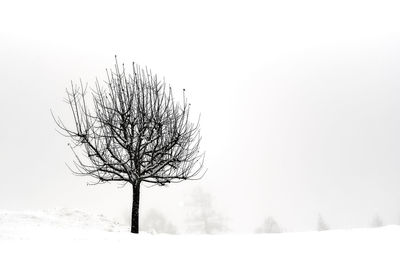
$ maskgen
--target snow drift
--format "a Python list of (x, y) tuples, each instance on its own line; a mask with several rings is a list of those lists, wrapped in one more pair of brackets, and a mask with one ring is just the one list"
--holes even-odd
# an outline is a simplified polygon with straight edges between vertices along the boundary
[(400, 226), (392, 226), (370, 229), (338, 230), (332, 231), (272, 234), (224, 235), (167, 235), (129, 234), (129, 226), (123, 226), (102, 216), (94, 216), (79, 211), (63, 209), (59, 210), (36, 212), (22, 212), (0, 211), (0, 267), (198, 267), (336, 267), (400, 267), (399, 248)]

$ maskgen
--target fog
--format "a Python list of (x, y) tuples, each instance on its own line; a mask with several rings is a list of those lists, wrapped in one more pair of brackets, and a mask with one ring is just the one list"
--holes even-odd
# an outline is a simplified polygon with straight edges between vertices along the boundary
[(70, 121), (72, 116), (63, 100), (71, 81), (83, 80), (92, 86), (96, 78), (105, 79), (105, 68), (113, 67), (115, 55), (128, 66), (133, 60), (163, 76), (176, 92), (185, 87), (194, 116), (201, 114), (202, 149), (206, 152), (205, 166), (208, 171), (202, 180), (184, 182), (166, 187), (143, 188), (141, 196), (141, 215), (155, 208), (180, 230), (185, 231), (186, 204), (195, 188), (200, 187), (212, 195), (215, 207), (225, 218), (231, 232), (253, 232), (270, 215), (287, 231), (316, 230), (320, 214), (331, 228), (368, 227), (378, 214), (384, 224), (398, 224), (400, 220), (400, 65), (400, 30), (399, 5), (394, 1), (337, 1), (330, 3), (315, 1), (226, 1), (203, 1), (195, 4), (185, 1), (114, 1), (109, 3), (70, 1), (62, 3), (51, 1), (6, 1), (0, 12), (0, 79), (1, 83), (0, 110), (0, 208), (25, 210), (58, 207), (76, 208), (106, 215), (124, 222), (130, 219), (131, 187), (120, 188), (117, 184), (86, 186), (91, 179), (73, 176), (66, 166), (73, 159), (66, 140), (56, 132), (50, 110)]

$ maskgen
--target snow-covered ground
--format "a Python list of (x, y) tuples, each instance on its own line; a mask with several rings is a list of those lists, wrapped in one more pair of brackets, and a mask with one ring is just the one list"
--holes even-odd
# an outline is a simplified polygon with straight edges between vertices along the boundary
[(400, 267), (400, 226), (392, 226), (370, 229), (339, 230), (320, 232), (269, 234), (191, 235), (151, 235), (147, 234), (131, 235), (127, 226), (122, 226), (101, 216), (93, 216), (76, 210), (59, 209), (50, 211), (26, 212), (0, 211), (0, 267), (170, 267), (305, 267), (309, 268), (342, 267)]

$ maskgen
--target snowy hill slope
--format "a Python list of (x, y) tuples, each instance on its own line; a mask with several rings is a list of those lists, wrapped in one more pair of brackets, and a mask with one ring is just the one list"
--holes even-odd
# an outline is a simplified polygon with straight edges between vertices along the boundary
[(339, 230), (336, 231), (250, 235), (151, 235), (145, 234), (133, 235), (128, 232), (129, 228), (120, 225), (101, 216), (92, 216), (75, 210), (56, 210), (39, 212), (22, 212), (0, 211), (0, 267), (175, 267), (311, 267), (400, 267), (400, 226), (393, 226), (371, 229)]
[(45, 236), (50, 233), (55, 233), (62, 234), (63, 232), (74, 233), (75, 236), (81, 232), (85, 233), (89, 232), (89, 233), (98, 231), (103, 232), (118, 232), (122, 231), (125, 232), (129, 230), (128, 227), (123, 227), (116, 222), (107, 219), (101, 215), (92, 215), (76, 210), (64, 209), (57, 209), (42, 211), (0, 211), (0, 239), (5, 238), (9, 238), (26, 239)]

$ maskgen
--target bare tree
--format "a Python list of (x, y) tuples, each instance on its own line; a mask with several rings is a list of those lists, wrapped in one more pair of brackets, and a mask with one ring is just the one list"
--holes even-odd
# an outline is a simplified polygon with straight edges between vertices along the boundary
[(319, 213), (318, 217), (317, 230), (320, 231), (325, 231), (330, 229), (329, 227), (321, 215)]
[(255, 230), (256, 233), (279, 233), (283, 232), (283, 231), (279, 225), (273, 217), (269, 216), (264, 221), (262, 225)]
[(371, 226), (372, 228), (381, 227), (383, 226), (383, 222), (380, 216), (379, 215), (375, 215), (372, 220), (371, 222)]
[(140, 189), (141, 182), (161, 186), (186, 180), (202, 178), (201, 170), (203, 166), (204, 154), (199, 152), (200, 139), (199, 119), (195, 125), (189, 120), (190, 106), (185, 95), (185, 88), (182, 92), (182, 103), (176, 102), (170, 86), (166, 87), (165, 81), (160, 79), (149, 70), (132, 63), (132, 74), (127, 73), (123, 64), (120, 69), (117, 59), (113, 70), (107, 70), (107, 80), (101, 85), (97, 79), (94, 87), (88, 95), (88, 85), (71, 83), (71, 88), (67, 90), (67, 96), (66, 101), (70, 107), (75, 125), (71, 127), (66, 126), (62, 120), (53, 116), (62, 134), (71, 140), (70, 146), (75, 156), (74, 167), (70, 169), (75, 175), (92, 176), (97, 180), (93, 183), (120, 182), (124, 187), (127, 183), (132, 185), (133, 192), (131, 232), (138, 233)]
[(177, 234), (177, 230), (175, 226), (165, 218), (165, 217), (162, 213), (155, 209), (151, 209), (145, 216), (141, 222), (140, 227), (141, 225), (141, 230), (150, 233), (154, 234), (159, 233), (173, 234)]
[(194, 189), (190, 200), (185, 204), (188, 208), (188, 213), (186, 221), (188, 225), (188, 231), (197, 233), (214, 234), (224, 232), (228, 230), (227, 226), (225, 224), (225, 218), (219, 213), (214, 209), (213, 200), (212, 196), (199, 187)]

